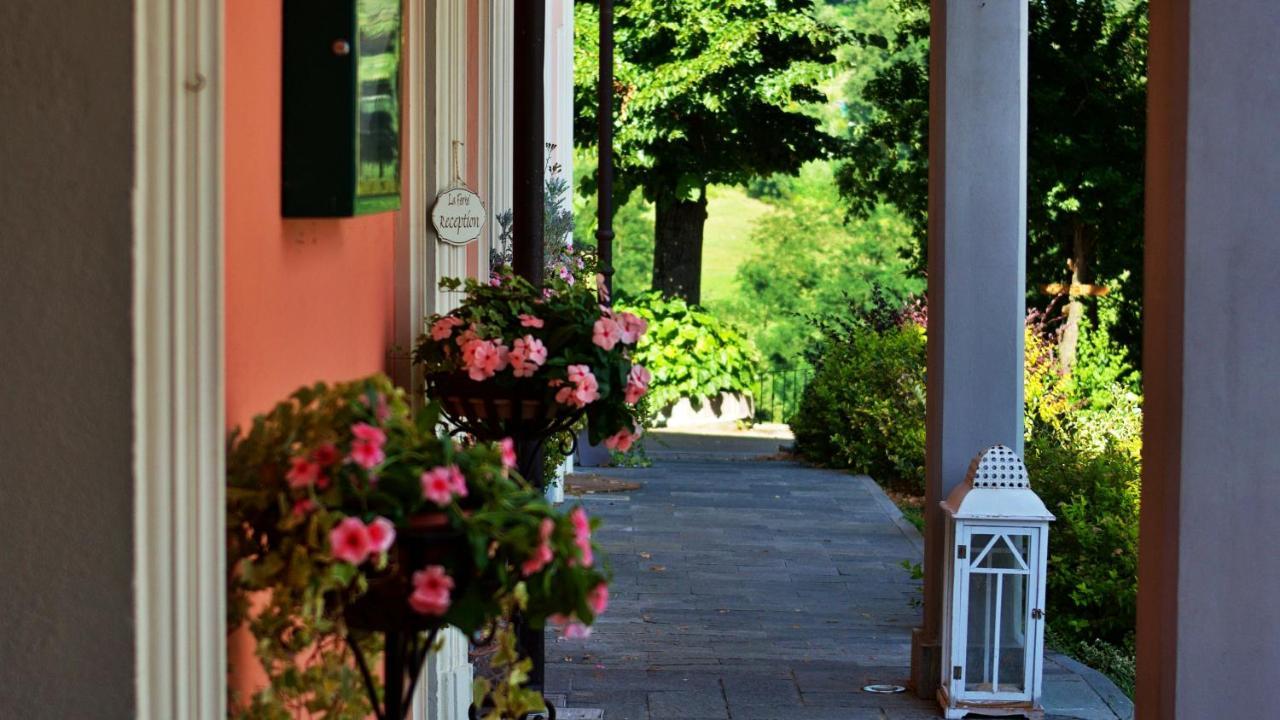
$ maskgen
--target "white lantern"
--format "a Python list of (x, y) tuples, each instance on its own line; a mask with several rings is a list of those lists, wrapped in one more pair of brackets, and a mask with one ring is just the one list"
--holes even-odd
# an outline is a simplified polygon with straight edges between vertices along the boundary
[(942, 640), (942, 678), (937, 696), (947, 718), (964, 718), (968, 713), (1036, 718), (1044, 716), (1041, 703), (1043, 663), (1044, 601), (1047, 560), (1048, 523), (1055, 518), (1031, 489), (1024, 463), (1012, 449), (997, 445), (979, 454), (972, 462), (964, 482), (941, 503), (947, 517), (947, 557), (944, 573), (946, 591)]

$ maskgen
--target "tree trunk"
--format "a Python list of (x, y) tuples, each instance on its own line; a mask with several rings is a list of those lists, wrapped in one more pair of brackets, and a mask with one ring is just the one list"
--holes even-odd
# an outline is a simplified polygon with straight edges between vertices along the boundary
[(655, 242), (653, 273), (653, 287), (668, 296), (679, 296), (692, 303), (700, 303), (702, 255), (705, 221), (708, 215), (705, 186), (694, 201), (674, 198), (666, 195), (659, 196), (656, 203)]
[(1084, 305), (1079, 294), (1070, 294), (1074, 291), (1084, 291), (1081, 286), (1088, 285), (1092, 279), (1089, 258), (1091, 251), (1091, 239), (1084, 224), (1078, 218), (1073, 221), (1073, 257), (1069, 264), (1071, 275), (1068, 299), (1069, 303), (1066, 309), (1066, 321), (1062, 327), (1059, 339), (1058, 354), (1060, 370), (1064, 373), (1070, 373), (1075, 364), (1079, 338), (1079, 325), (1084, 312)]

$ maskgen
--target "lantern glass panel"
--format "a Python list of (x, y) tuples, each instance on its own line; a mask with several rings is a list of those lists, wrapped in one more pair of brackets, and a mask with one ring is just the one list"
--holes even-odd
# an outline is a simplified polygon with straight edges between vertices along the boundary
[(969, 581), (965, 666), (965, 691), (977, 693), (1023, 693), (1026, 688), (1027, 627), (1029, 615), (1030, 572), (1027, 564), (1031, 545), (1031, 536), (1015, 533), (973, 533), (970, 545), (976, 552), (968, 569)]

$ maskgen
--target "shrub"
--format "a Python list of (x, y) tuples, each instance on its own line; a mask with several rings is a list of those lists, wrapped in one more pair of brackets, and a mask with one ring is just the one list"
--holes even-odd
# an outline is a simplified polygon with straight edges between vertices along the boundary
[(840, 339), (829, 343), (817, 359), (814, 377), (805, 391), (797, 416), (790, 421), (800, 453), (821, 464), (852, 468), (897, 489), (918, 494), (924, 491), (925, 330), (911, 321), (882, 328), (870, 321), (857, 324)]
[[(1025, 336), (1026, 462), (1033, 486), (1058, 519), (1051, 527), (1047, 611), (1062, 649), (1100, 667), (1123, 686), (1130, 671), (1135, 615), (1142, 414), (1141, 399), (1134, 391), (1138, 376), (1116, 345), (1107, 338), (1105, 316), (1092, 333), (1083, 335), (1077, 365), (1070, 377), (1060, 374), (1054, 347), (1037, 313), (1032, 313)], [(816, 374), (806, 389), (798, 415), (791, 420), (799, 451), (812, 461), (866, 473), (895, 490), (924, 493), (924, 394), (925, 334), (921, 322), (880, 302), (872, 311), (816, 320), (825, 337), (832, 338), (811, 358)]]
[(1107, 444), (1097, 451), (1076, 440), (1083, 431), (1072, 421), (1060, 427), (1033, 435), (1026, 444), (1026, 462), (1033, 486), (1057, 518), (1050, 532), (1048, 594), (1048, 616), (1058, 631), (1072, 640), (1104, 640), (1115, 645), (1130, 641), (1136, 616), (1136, 586), (1140, 461), (1117, 444)]
[(648, 322), (648, 331), (638, 344), (633, 361), (649, 369), (652, 374), (649, 401), (654, 409), (666, 409), (684, 397), (700, 407), (701, 400), (715, 398), (724, 391), (749, 396), (757, 377), (760, 359), (753, 345), (734, 328), (697, 305), (691, 305), (681, 298), (667, 298), (655, 291), (628, 299), (619, 299), (618, 310), (632, 312)]

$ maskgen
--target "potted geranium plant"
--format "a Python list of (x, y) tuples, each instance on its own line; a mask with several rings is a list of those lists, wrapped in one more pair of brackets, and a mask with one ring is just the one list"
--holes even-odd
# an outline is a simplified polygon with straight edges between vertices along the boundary
[[(601, 303), (596, 289), (554, 278), (542, 289), (505, 271), (485, 285), (468, 279), (463, 304), (452, 312), (427, 318), (427, 331), (418, 342), (413, 358), (425, 371), (429, 393), (443, 404), (445, 415), (465, 429), (478, 428), (477, 435), (522, 434), (534, 442), (570, 428), (579, 417), (586, 415), (590, 440), (625, 452), (642, 432), (635, 406), (648, 390), (650, 373), (632, 360), (635, 346), (647, 329), (645, 321), (632, 313), (616, 312)], [(455, 290), (463, 285), (459, 280), (445, 279), (440, 285)]]
[[(228, 457), (228, 503), (229, 627), (248, 623), (271, 684), (241, 709), (245, 717), (366, 717), (375, 707), (379, 717), (404, 717), (422, 661), (439, 629), (448, 625), (472, 635), (510, 626), (499, 621), (520, 612), (524, 621), (540, 628), (550, 620), (576, 628), (592, 623), (607, 601), (606, 575), (599, 570), (591, 540), (592, 525), (581, 508), (559, 513), (512, 471), (515, 460), (511, 442), (462, 444), (438, 432), (438, 408), (411, 412), (403, 395), (383, 376), (355, 382), (302, 388), (254, 422), (248, 434), (232, 431)], [(508, 681), (480, 689), (492, 718), (517, 718), (541, 706), (541, 697), (520, 687), (524, 665), (511, 638), (499, 636), (507, 652)], [(366, 656), (384, 653), (384, 687), (370, 670)]]

